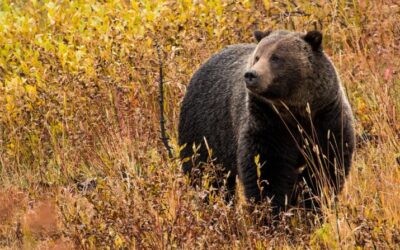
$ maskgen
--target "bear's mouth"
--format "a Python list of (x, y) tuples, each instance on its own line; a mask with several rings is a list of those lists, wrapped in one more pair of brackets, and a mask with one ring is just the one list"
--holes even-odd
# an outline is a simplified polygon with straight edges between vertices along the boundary
[(283, 100), (281, 99), (283, 98), (279, 90), (280, 89), (275, 88), (272, 86), (268, 86), (268, 87), (264, 89), (260, 88), (261, 87), (257, 85), (251, 86), (247, 86), (246, 84), (246, 87), (250, 93), (270, 103), (278, 103)]
[(261, 96), (263, 96), (263, 92), (265, 92), (257, 85), (250, 85), (246, 84), (246, 86), (247, 90), (254, 94)]
[(256, 92), (260, 92), (260, 89), (257, 83), (248, 83), (246, 82), (245, 84), (247, 89), (249, 89), (251, 91)]
[(267, 99), (276, 101), (282, 99), (282, 95), (278, 92), (280, 91), (273, 90), (275, 89), (272, 87), (270, 88), (268, 88), (261, 93), (260, 93), (263, 97)]

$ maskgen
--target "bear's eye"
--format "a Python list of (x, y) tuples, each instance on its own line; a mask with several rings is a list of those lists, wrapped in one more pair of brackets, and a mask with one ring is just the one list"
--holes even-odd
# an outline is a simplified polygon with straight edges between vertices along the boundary
[(256, 56), (254, 61), (256, 62), (259, 61), (260, 57), (258, 56)]
[(270, 57), (270, 61), (276, 63), (284, 61), (281, 59), (283, 58), (281, 58), (278, 56), (274, 54)]

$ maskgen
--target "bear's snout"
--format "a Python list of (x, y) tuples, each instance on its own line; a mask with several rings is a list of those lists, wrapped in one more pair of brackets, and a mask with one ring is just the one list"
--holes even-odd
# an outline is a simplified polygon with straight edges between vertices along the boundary
[(258, 82), (259, 78), (259, 77), (256, 71), (254, 70), (248, 70), (244, 75), (245, 80), (246, 84), (246, 87), (251, 87), (249, 88), (256, 86)]

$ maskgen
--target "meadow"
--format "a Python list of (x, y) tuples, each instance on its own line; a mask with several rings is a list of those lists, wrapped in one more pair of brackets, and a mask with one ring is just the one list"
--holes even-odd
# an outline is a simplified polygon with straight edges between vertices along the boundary
[[(214, 0), (115, 0), (105, 1), (29, 0), (1, 0), (0, 8), (0, 249), (7, 249), (308, 249), (400, 249), (400, 3), (395, 0), (250, 1)], [(177, 129), (180, 104), (191, 76), (206, 59), (229, 44), (255, 42), (251, 34), (256, 30), (284, 29), (297, 31), (320, 30), (324, 33), (323, 47), (337, 68), (354, 112), (356, 120), (357, 146), (351, 172), (337, 204), (324, 210), (324, 220), (317, 223), (307, 223), (301, 212), (289, 211), (279, 225), (264, 226), (247, 213), (242, 201), (235, 207), (224, 204), (222, 197), (216, 196), (208, 203), (202, 202), (210, 187), (206, 185), (195, 191), (189, 184), (187, 177), (182, 174), (177, 141)], [(160, 138), (159, 97), (159, 60), (155, 46), (159, 46), (163, 70), (166, 128), (173, 155), (170, 159)]]

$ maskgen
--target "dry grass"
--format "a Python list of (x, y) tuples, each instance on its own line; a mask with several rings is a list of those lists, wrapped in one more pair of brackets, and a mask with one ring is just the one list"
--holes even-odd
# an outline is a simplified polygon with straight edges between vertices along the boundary
[[(396, 249), (400, 243), (400, 71), (400, 5), (396, 0), (358, 1), (275, 1), (221, 1), (217, 0), (189, 1), (114, 0), (103, 3), (96, 1), (5, 1), (0, 2), (0, 143), (0, 248), (11, 249), (132, 248), (210, 248), (214, 249), (271, 248), (286, 249), (291, 248)], [(158, 67), (155, 40), (162, 46), (165, 77), (167, 127), (175, 155), (177, 155), (176, 132), (180, 102), (192, 73), (211, 55), (228, 44), (252, 41), (252, 31), (256, 29), (285, 29), (303, 31), (318, 28), (324, 32), (324, 47), (337, 67), (355, 113), (357, 134), (360, 138), (351, 173), (336, 209), (326, 209), (323, 223), (305, 223), (304, 215), (295, 210), (275, 227), (263, 227), (246, 213), (243, 205), (226, 206), (218, 196), (209, 204), (203, 204), (202, 197), (208, 188), (193, 190), (181, 173), (179, 160), (169, 160), (160, 139), (158, 111)]]

